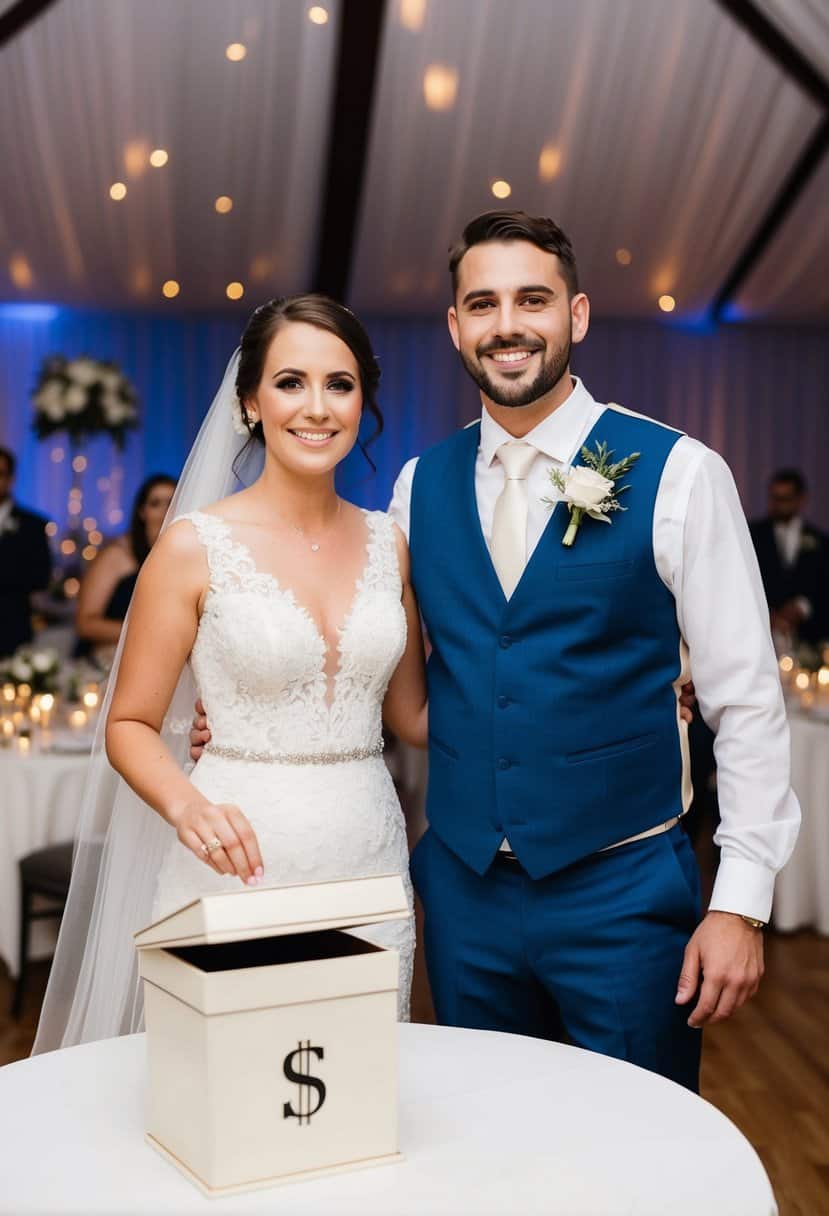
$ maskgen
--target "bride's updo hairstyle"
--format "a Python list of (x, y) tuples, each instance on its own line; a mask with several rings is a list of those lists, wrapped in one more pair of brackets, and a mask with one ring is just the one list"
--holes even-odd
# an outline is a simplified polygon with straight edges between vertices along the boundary
[(255, 393), (262, 379), (267, 353), (273, 338), (285, 324), (296, 322), (307, 324), (335, 335), (349, 348), (358, 365), (364, 407), (371, 415), (376, 425), (367, 443), (373, 442), (382, 433), (384, 422), (376, 397), (381, 372), (368, 335), (362, 324), (350, 310), (331, 298), (319, 293), (309, 293), (269, 300), (253, 312), (241, 337), (236, 389), (242, 419), (250, 435), (250, 442), (265, 443), (261, 420), (251, 426), (244, 403)]

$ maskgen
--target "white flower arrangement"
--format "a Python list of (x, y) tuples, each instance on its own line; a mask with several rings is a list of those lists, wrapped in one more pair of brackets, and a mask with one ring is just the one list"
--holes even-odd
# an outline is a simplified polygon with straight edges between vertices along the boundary
[(38, 648), (30, 646), (22, 646), (11, 657), (0, 661), (0, 682), (11, 682), (29, 685), (34, 693), (54, 692), (58, 687), (61, 663), (58, 652), (51, 648)]
[(34, 428), (40, 439), (64, 429), (73, 439), (100, 433), (109, 433), (119, 447), (123, 446), (127, 430), (135, 427), (138, 421), (137, 396), (132, 385), (115, 365), (83, 356), (69, 360), (62, 356), (53, 356), (45, 361), (33, 397), (35, 413)]
[[(584, 465), (574, 466), (564, 473), (554, 468), (548, 471), (553, 486), (559, 491), (560, 499), (569, 506), (570, 522), (562, 540), (563, 546), (572, 546), (585, 515), (600, 522), (611, 523), (610, 513), (627, 510), (619, 503), (618, 496), (631, 487), (616, 484), (640, 457), (641, 453), (636, 452), (615, 463), (610, 458), (614, 455), (605, 442), (597, 442), (595, 453), (584, 447), (580, 450)], [(556, 504), (556, 500), (544, 498), (543, 502), (552, 509)]]

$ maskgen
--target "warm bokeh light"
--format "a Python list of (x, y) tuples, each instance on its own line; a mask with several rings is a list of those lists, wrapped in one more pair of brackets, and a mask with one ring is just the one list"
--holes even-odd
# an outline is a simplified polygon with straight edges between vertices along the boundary
[(229, 213), (233, 207), (233, 201), (231, 197), (227, 196), (219, 196), (215, 201), (214, 206), (216, 211), (221, 214)]
[(72, 469), (76, 472), (84, 472), (88, 465), (88, 461), (86, 457), (82, 455), (78, 455), (72, 459)]
[(504, 180), (500, 179), (492, 183), (491, 190), (493, 195), (499, 199), (506, 199), (511, 195), (512, 189), (509, 183)]
[(818, 672), (817, 679), (818, 684), (822, 687), (825, 687), (829, 686), (829, 667), (821, 667)]
[(99, 695), (96, 691), (85, 691), (82, 698), (84, 706), (88, 709), (92, 709), (96, 708), (99, 702)]
[(81, 489), (77, 487), (71, 487), (69, 494), (70, 500), (75, 499), (80, 499), (82, 495)]
[(9, 274), (14, 285), (20, 289), (25, 290), (31, 288), (34, 284), (34, 276), (29, 263), (25, 256), (21, 253), (17, 253), (12, 256), (9, 261)]
[(110, 188), (109, 193), (111, 198), (116, 201), (119, 201), (125, 198), (127, 193), (127, 188), (125, 184), (121, 182), (115, 182)]
[(99, 491), (103, 493), (108, 491), (110, 488), (110, 483), (109, 479), (105, 477), (102, 477), (97, 480), (96, 484)]
[(82, 509), (81, 500), (78, 498), (74, 498), (69, 501), (68, 506), (68, 513), (71, 515), (79, 515)]
[(788, 673), (792, 671), (794, 667), (794, 659), (788, 655), (784, 655), (779, 662), (780, 667), (783, 672)]
[(149, 153), (149, 145), (145, 139), (136, 139), (128, 142), (124, 149), (124, 166), (128, 177), (134, 179), (140, 177), (146, 169)]
[(99, 546), (103, 541), (103, 534), (98, 530), (92, 530), (89, 534), (88, 538), (90, 543), (95, 546)]
[(626, 266), (630, 265), (632, 261), (632, 253), (627, 249), (623, 247), (616, 250), (615, 257), (616, 260), (619, 265)]
[(166, 280), (162, 287), (162, 294), (169, 299), (175, 298), (180, 293), (180, 286), (178, 282), (174, 280)]
[(97, 527), (97, 520), (92, 517), (86, 517), (83, 521), (83, 526), (86, 531), (89, 532), (93, 530)]
[(328, 11), (323, 6), (312, 6), (308, 11), (308, 19), (314, 24), (319, 25), (323, 25), (327, 23), (329, 19)]
[(547, 182), (552, 181), (559, 173), (561, 165), (561, 151), (555, 144), (547, 144), (542, 148), (539, 158), (538, 169), (540, 180)]
[(110, 523), (117, 525), (121, 523), (123, 519), (123, 511), (118, 508), (111, 510), (108, 517)]
[(159, 148), (152, 151), (149, 158), (150, 164), (154, 167), (161, 167), (167, 164), (169, 157), (167, 151)]
[(40, 706), (41, 710), (49, 711), (54, 707), (55, 699), (52, 693), (44, 693), (40, 699)]
[(244, 286), (239, 282), (235, 281), (228, 284), (226, 288), (226, 294), (229, 299), (234, 300), (241, 299), (244, 293)]
[(53, 449), (49, 455), (53, 463), (61, 463), (65, 458), (65, 452), (63, 448), (58, 447)]
[(69, 578), (63, 583), (63, 588), (66, 598), (75, 598), (80, 590), (80, 581), (76, 578)]
[(456, 69), (442, 64), (433, 64), (426, 68), (423, 79), (423, 92), (426, 103), (429, 108), (438, 111), (444, 111), (452, 108), (456, 100), (458, 85), (458, 73)]
[(91, 544), (84, 547), (81, 554), (82, 558), (86, 561), (91, 561), (97, 554), (97, 548)]
[(51, 521), (46, 524), (45, 528), (45, 532), (47, 536), (52, 537), (56, 536), (58, 531), (58, 526), (55, 521)]
[(233, 43), (227, 46), (225, 53), (229, 61), (238, 62), (244, 59), (247, 53), (247, 49), (243, 43)]
[(795, 685), (799, 690), (804, 691), (809, 688), (810, 680), (809, 673), (802, 671), (795, 676)]
[(422, 28), (426, 10), (426, 0), (400, 0), (399, 13), (400, 24), (411, 31), (416, 32)]
[(667, 313), (672, 312), (676, 306), (676, 302), (674, 297), (668, 294), (664, 294), (659, 297), (658, 305), (661, 310)]
[(76, 545), (74, 541), (70, 539), (66, 539), (61, 542), (60, 551), (66, 556), (70, 556), (76, 552)]

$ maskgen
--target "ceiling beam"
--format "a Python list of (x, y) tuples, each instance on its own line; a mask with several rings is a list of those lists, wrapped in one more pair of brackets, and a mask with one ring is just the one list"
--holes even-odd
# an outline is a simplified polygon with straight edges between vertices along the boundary
[(17, 3), (11, 5), (0, 17), (0, 48), (19, 34), (27, 26), (57, 1), (55, 0), (17, 0)]
[(711, 318), (716, 322), (721, 321), (727, 308), (762, 257), (829, 151), (829, 83), (820, 72), (750, 0), (716, 0), (720, 5), (754, 40), (774, 61), (823, 111), (823, 119), (818, 125), (716, 294), (710, 307)]
[(355, 246), (366, 164), (374, 95), (379, 65), (379, 53), (387, 0), (342, 0), (336, 74), (332, 98), (328, 151), (313, 288), (341, 300), (346, 298)]

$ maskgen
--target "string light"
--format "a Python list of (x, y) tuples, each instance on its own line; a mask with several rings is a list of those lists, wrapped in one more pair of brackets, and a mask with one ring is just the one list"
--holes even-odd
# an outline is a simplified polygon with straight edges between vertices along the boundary
[(616, 250), (615, 257), (616, 260), (619, 265), (626, 266), (630, 265), (632, 260), (632, 255), (628, 249), (624, 248), (620, 248)]
[(551, 181), (558, 175), (561, 164), (561, 153), (558, 147), (553, 144), (547, 144), (542, 148), (539, 158), (538, 169), (540, 180), (547, 182)]
[(229, 213), (233, 207), (233, 201), (231, 197), (227, 196), (219, 196), (215, 201), (214, 206), (216, 211), (221, 214)]
[(115, 182), (110, 188), (109, 193), (111, 198), (115, 201), (119, 201), (125, 198), (127, 193), (127, 188), (125, 184), (121, 182)]
[(225, 52), (227, 59), (233, 62), (239, 62), (244, 59), (247, 53), (247, 49), (243, 43), (233, 43), (228, 45)]
[(162, 294), (169, 299), (175, 298), (180, 293), (180, 286), (178, 282), (174, 280), (166, 280), (162, 287)]
[(492, 183), (491, 190), (493, 195), (499, 199), (506, 199), (511, 195), (512, 189), (509, 183), (505, 180), (499, 179)]
[(329, 19), (328, 11), (323, 6), (313, 6), (308, 11), (308, 19), (314, 24), (319, 25), (323, 25), (327, 23)]
[(664, 294), (659, 297), (658, 305), (661, 310), (667, 313), (672, 312), (676, 306), (676, 302), (674, 297), (668, 294)]
[(228, 284), (226, 288), (226, 294), (229, 299), (234, 300), (241, 299), (244, 293), (244, 286), (239, 282), (235, 281)]
[(152, 151), (149, 158), (150, 164), (154, 167), (162, 167), (167, 164), (169, 157), (166, 150), (160, 148)]
[(432, 64), (426, 68), (423, 79), (423, 92), (426, 103), (429, 108), (436, 111), (444, 111), (452, 108), (456, 100), (458, 85), (458, 74), (457, 70), (449, 66), (441, 64)]

